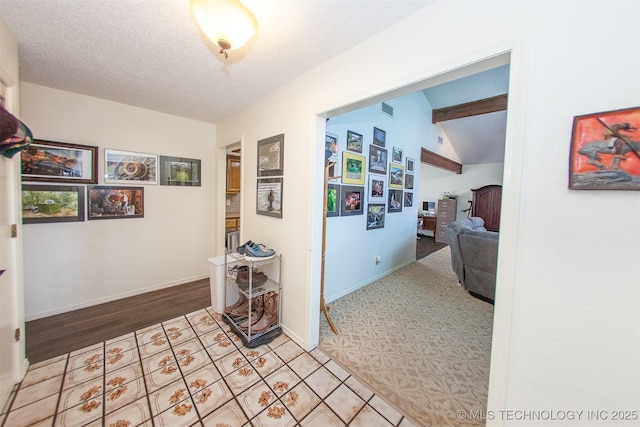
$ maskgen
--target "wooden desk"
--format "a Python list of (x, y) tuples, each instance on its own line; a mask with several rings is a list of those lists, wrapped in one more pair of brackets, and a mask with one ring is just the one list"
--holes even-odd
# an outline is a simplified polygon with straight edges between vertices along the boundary
[(436, 223), (436, 216), (425, 216), (419, 215), (419, 218), (421, 218), (423, 222), (422, 223), (422, 229), (425, 230), (432, 231), (435, 237)]

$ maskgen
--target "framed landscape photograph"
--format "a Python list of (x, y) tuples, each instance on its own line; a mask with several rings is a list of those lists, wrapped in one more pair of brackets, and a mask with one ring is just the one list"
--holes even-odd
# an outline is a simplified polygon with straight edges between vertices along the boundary
[(640, 190), (640, 107), (589, 114), (574, 117), (570, 148), (569, 189), (602, 190)]
[(109, 184), (111, 183), (154, 184), (158, 184), (157, 170), (158, 158), (157, 154), (152, 154), (105, 149), (105, 183)]
[(389, 188), (396, 188), (403, 189), (404, 167), (401, 165), (395, 164), (391, 163), (389, 167)]
[(361, 215), (363, 212), (364, 187), (343, 185), (340, 192), (341, 195), (340, 200), (340, 216)]
[(393, 147), (392, 154), (392, 161), (398, 163), (402, 163), (402, 159), (403, 151), (401, 148), (397, 147)]
[(325, 138), (325, 150), (331, 152), (331, 157), (337, 156), (338, 150), (338, 136), (330, 133), (326, 133)]
[(369, 172), (374, 173), (386, 175), (387, 171), (388, 156), (387, 155), (388, 153), (386, 149), (378, 147), (374, 145), (369, 145)]
[(385, 203), (369, 203), (367, 209), (367, 221), (366, 230), (384, 228), (385, 218)]
[(381, 176), (370, 173), (368, 182), (369, 186), (368, 195), (368, 202), (374, 202), (381, 203), (385, 202), (385, 193), (387, 185), (386, 177)]
[(116, 186), (87, 186), (88, 212), (88, 220), (114, 219), (137, 218), (144, 218), (144, 187)]
[(45, 223), (68, 222), (79, 222), (85, 220), (85, 213), (84, 186), (22, 184), (22, 212), (23, 224)]
[(331, 217), (340, 216), (340, 185), (329, 183), (327, 190), (327, 197), (326, 216)]
[(400, 212), (402, 211), (403, 203), (403, 190), (389, 190), (388, 201), (388, 213)]
[(363, 137), (361, 134), (348, 130), (347, 133), (347, 142), (346, 149), (353, 152), (362, 153), (363, 145)]
[(256, 207), (256, 214), (280, 218), (282, 218), (283, 177), (279, 178), (265, 178), (257, 180)]
[(279, 176), (283, 176), (284, 144), (284, 134), (280, 134), (275, 136), (264, 139), (257, 142), (257, 177)]
[(179, 186), (201, 186), (201, 161), (197, 159), (193, 159), (177, 157), (164, 156), (160, 155), (160, 185)]
[(343, 184), (347, 184), (364, 185), (365, 181), (365, 165), (366, 161), (364, 156), (350, 153), (345, 151), (343, 154), (342, 181)]
[(81, 184), (97, 184), (97, 176), (98, 147), (35, 139), (26, 149), (21, 152), (21, 172), (23, 181), (36, 181), (59, 182)]
[(385, 147), (386, 141), (386, 131), (383, 130), (376, 127), (374, 127), (373, 134), (373, 144), (381, 147)]

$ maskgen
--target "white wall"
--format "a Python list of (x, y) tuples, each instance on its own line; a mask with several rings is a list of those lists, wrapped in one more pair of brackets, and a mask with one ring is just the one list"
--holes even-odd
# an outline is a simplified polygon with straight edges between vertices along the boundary
[(483, 186), (493, 184), (502, 184), (504, 163), (463, 165), (461, 174), (459, 174), (422, 163), (420, 165), (420, 173), (421, 179), (419, 197), (419, 209), (422, 210), (422, 201), (436, 201), (442, 198), (444, 192), (448, 192), (453, 195), (457, 195), (457, 203), (456, 218), (461, 219), (466, 218), (466, 213), (461, 211), (470, 207), (468, 201), (472, 200), (472, 196), (471, 189), (476, 189)]
[[(367, 161), (367, 168), (363, 206), (363, 215), (327, 217), (327, 229), (325, 260), (325, 302), (330, 302), (355, 290), (415, 260), (415, 253), (418, 205), (414, 202), (413, 207), (403, 207), (402, 212), (385, 213), (385, 228), (366, 230), (366, 224), (369, 187), (368, 176), (383, 176), (378, 174), (369, 174), (369, 148), (373, 140), (373, 127), (387, 131), (385, 148), (388, 152), (387, 164), (392, 163), (392, 151), (394, 146), (403, 149), (402, 164), (406, 172), (406, 157), (414, 160), (414, 190), (402, 189), (417, 197), (420, 183), (419, 161), (421, 144), (435, 134), (435, 127), (430, 123), (431, 109), (422, 92), (416, 93), (385, 101), (395, 109), (393, 118), (381, 112), (381, 105), (377, 104), (333, 117), (327, 123), (327, 132), (337, 135), (339, 158), (346, 149), (346, 137), (348, 129), (364, 136), (363, 153)], [(388, 196), (389, 172), (386, 176), (387, 188), (384, 194)], [(381, 262), (375, 265), (376, 256), (381, 257)], [(341, 185), (341, 179), (332, 182)], [(384, 202), (388, 210), (388, 198)]]
[[(248, 156), (243, 174), (249, 190), (255, 181), (255, 141), (282, 132), (286, 133), (284, 218), (280, 220), (243, 213), (243, 227), (251, 238), (266, 240), (285, 254), (283, 273), (284, 326), (310, 347), (317, 343), (324, 120), (319, 114), (403, 87), (503, 52), (511, 51), (510, 95), (505, 166), (501, 241), (489, 397), (489, 410), (520, 409), (636, 409), (640, 398), (640, 347), (640, 290), (636, 260), (640, 252), (640, 199), (634, 191), (570, 191), (567, 187), (567, 169), (572, 120), (575, 115), (640, 105), (640, 57), (629, 53), (640, 50), (639, 2), (630, 0), (600, 2), (556, 1), (519, 2), (495, 0), (491, 2), (439, 1), (259, 100), (218, 127), (218, 141), (231, 142), (244, 135)], [(618, 221), (593, 220), (594, 207), (610, 206), (625, 219)], [(504, 420), (498, 415), (489, 425), (530, 425), (523, 420)], [(616, 16), (615, 32), (602, 21), (602, 16)], [(255, 189), (243, 193), (244, 204), (254, 203)], [(609, 57), (623, 62), (623, 67), (610, 63)]]
[(89, 145), (100, 147), (98, 168), (99, 184), (104, 184), (104, 148), (200, 159), (202, 168), (202, 187), (174, 187), (155, 185), (144, 185), (144, 218), (61, 223), (29, 224), (24, 226), (25, 288), (26, 316), (29, 320), (152, 290), (208, 277), (208, 258), (213, 256), (213, 179), (216, 173), (214, 167), (215, 125), (209, 124), (26, 83), (21, 83), (21, 98), (23, 120), (30, 125), (35, 138)]

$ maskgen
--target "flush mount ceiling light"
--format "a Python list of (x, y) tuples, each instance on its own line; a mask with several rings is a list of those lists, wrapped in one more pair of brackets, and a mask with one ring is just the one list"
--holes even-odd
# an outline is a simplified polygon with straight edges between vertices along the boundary
[(190, 7), (193, 14), (204, 35), (220, 48), (220, 53), (228, 57), (227, 51), (239, 49), (247, 43), (254, 35), (257, 31), (257, 22), (255, 16), (237, 0), (190, 0)]

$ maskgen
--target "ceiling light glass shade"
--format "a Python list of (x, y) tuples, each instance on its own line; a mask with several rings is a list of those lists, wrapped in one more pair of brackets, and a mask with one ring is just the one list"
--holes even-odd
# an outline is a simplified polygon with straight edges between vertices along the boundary
[(220, 47), (222, 51), (239, 49), (247, 43), (254, 35), (257, 31), (257, 22), (255, 16), (237, 0), (190, 0), (190, 8), (198, 24), (207, 38)]

